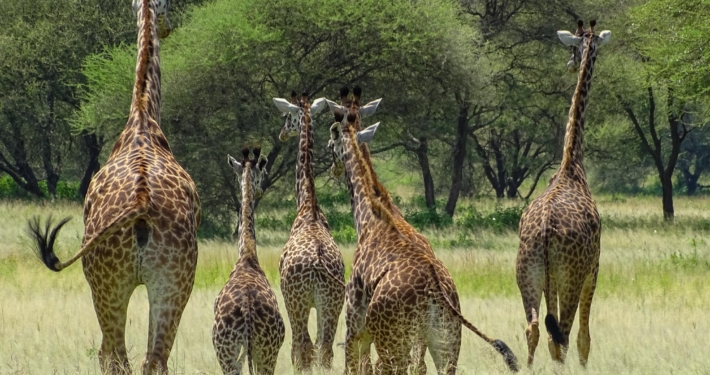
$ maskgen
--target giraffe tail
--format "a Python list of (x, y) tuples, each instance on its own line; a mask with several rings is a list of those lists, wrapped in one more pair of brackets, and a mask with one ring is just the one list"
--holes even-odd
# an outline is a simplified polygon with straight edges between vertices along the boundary
[(510, 348), (501, 340), (491, 338), (481, 331), (465, 318), (448, 297), (442, 285), (435, 267), (433, 263), (430, 265), (432, 272), (434, 282), (437, 288), (432, 294), (439, 303), (446, 308), (465, 326), (470, 330), (490, 344), (502, 355), (509, 369), (513, 372), (520, 371), (517, 362), (517, 358)]
[(317, 261), (319, 266), (319, 270), (327, 277), (333, 280), (338, 284), (345, 287), (345, 282), (332, 273), (330, 269), (327, 267), (323, 261), (322, 249), (323, 249), (321, 244), (318, 244), (316, 251), (317, 257)]
[(65, 218), (52, 228), (52, 219), (50, 215), (43, 229), (41, 226), (41, 222), (40, 218), (36, 216), (29, 220), (28, 225), (28, 233), (34, 243), (34, 250), (39, 259), (52, 271), (58, 272), (69, 266), (121, 229), (134, 225), (136, 230), (136, 237), (138, 244), (144, 246), (147, 241), (150, 222), (147, 217), (149, 205), (145, 204), (134, 204), (134, 206), (126, 210), (117, 217), (107, 226), (102, 229), (93, 237), (85, 241), (80, 250), (68, 261), (62, 262), (58, 259), (55, 253), (54, 246), (57, 236), (60, 230), (70, 219), (69, 217)]

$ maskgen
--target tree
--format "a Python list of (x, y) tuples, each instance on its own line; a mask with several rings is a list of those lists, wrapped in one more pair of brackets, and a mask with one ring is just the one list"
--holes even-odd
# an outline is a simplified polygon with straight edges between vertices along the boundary
[[(282, 97), (294, 89), (308, 92), (312, 98), (323, 95), (335, 98), (342, 84), (360, 83), (366, 96), (378, 94), (373, 88), (381, 85), (383, 72), (397, 70), (413, 72), (411, 82), (421, 81), (424, 76), (433, 75), (452, 54), (447, 50), (460, 24), (455, 3), (444, 2), (412, 4), (404, 0), (383, 3), (372, 0), (352, 2), (305, 0), (275, 2), (267, 7), (257, 0), (218, 0), (192, 9), (183, 25), (161, 44), (163, 91), (162, 125), (177, 159), (189, 172), (197, 184), (205, 211), (204, 222), (216, 228), (228, 228), (239, 200), (233, 174), (224, 162), (225, 154), (236, 151), (244, 142), (259, 143), (268, 154), (268, 177), (262, 186), (265, 190), (293, 173), (296, 148), (295, 142), (281, 143), (277, 137), (283, 121), (271, 102), (271, 97)], [(135, 50), (121, 46), (87, 61), (85, 73), (89, 79), (85, 101), (75, 119), (76, 129), (103, 135), (110, 142), (125, 124), (130, 96)], [(316, 143), (325, 145), (328, 132), (321, 131), (321, 117), (315, 117)], [(323, 164), (332, 160), (325, 147), (315, 146), (315, 159)], [(326, 170), (321, 164), (315, 169)], [(296, 9), (310, 9), (302, 13)]]

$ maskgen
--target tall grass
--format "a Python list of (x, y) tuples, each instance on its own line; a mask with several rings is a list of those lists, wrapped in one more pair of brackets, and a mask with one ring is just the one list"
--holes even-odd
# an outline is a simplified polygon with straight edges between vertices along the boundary
[[(577, 362), (574, 329), (568, 361), (563, 367), (551, 362), (543, 333), (532, 370), (522, 370), (529, 373), (609, 374), (706, 373), (710, 363), (707, 353), (707, 336), (710, 331), (710, 234), (700, 222), (710, 219), (710, 199), (676, 199), (676, 225), (664, 224), (655, 199), (642, 198), (621, 200), (617, 197), (602, 197), (597, 199), (604, 222), (626, 223), (605, 226), (602, 236), (601, 270), (591, 318), (592, 350), (588, 369), (584, 371)], [(92, 306), (91, 294), (78, 264), (58, 274), (46, 270), (33, 255), (23, 234), (27, 219), (34, 215), (74, 216), (59, 237), (58, 252), (62, 260), (78, 249), (83, 231), (80, 205), (73, 203), (48, 203), (6, 202), (0, 205), (0, 374), (100, 374), (97, 357), (101, 336)], [(472, 211), (462, 210), (448, 227), (424, 226), (423, 232), (431, 241), (438, 256), (450, 270), (462, 298), (462, 312), (483, 331), (506, 342), (524, 363), (527, 351), (524, 333), (525, 321), (514, 272), (518, 240), (515, 230), (488, 226), (465, 227), (455, 224)], [(194, 290), (184, 314), (169, 364), (174, 374), (220, 374), (210, 340), (213, 301), (237, 259), (236, 244), (227, 240), (202, 240), (199, 245), (200, 254)], [(259, 260), (277, 294), (285, 318), (278, 281), (278, 260), (290, 228), (265, 225), (265, 217), (281, 218), (288, 207), (269, 210), (261, 204), (256, 217)], [(505, 373), (505, 367), (499, 355), (475, 335), (464, 331), (459, 373)], [(144, 287), (139, 287), (130, 301), (127, 342), (132, 365), (137, 372), (146, 348), (148, 306)], [(516, 203), (484, 201), (463, 202), (462, 208), (473, 207), (484, 216), (517, 207)], [(277, 373), (292, 373), (290, 358), (290, 331), (280, 352)], [(355, 245), (350, 241), (339, 241), (349, 275)], [(337, 348), (333, 371), (316, 373), (342, 373), (343, 351)], [(323, 209), (347, 213), (347, 204), (337, 200)], [(341, 316), (336, 342), (344, 341), (345, 323)], [(417, 204), (399, 201), (406, 208), (416, 208)], [(427, 356), (428, 373), (434, 373), (433, 365)], [(310, 329), (316, 330), (313, 315)]]

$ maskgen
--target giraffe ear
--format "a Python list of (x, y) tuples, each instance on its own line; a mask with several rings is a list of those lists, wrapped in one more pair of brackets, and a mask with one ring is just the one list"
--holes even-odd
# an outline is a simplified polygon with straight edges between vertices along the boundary
[(359, 108), (359, 111), (361, 118), (365, 118), (374, 114), (378, 106), (382, 99), (380, 98), (381, 99), (374, 100)]
[(607, 30), (605, 30), (601, 32), (598, 37), (597, 46), (600, 46), (609, 42), (611, 38), (611, 31)]
[(273, 101), (277, 108), (283, 113), (290, 113), (295, 115), (299, 113), (300, 107), (297, 106), (282, 98), (273, 98)]
[(261, 171), (263, 171), (268, 161), (268, 158), (263, 154), (262, 153), (259, 157), (257, 164), (258, 169)]
[(241, 173), (243, 169), (243, 165), (240, 163), (230, 155), (228, 153), (228, 163), (234, 170), (237, 174), (241, 174)]
[(336, 112), (344, 113), (348, 112), (346, 108), (334, 102), (327, 99), (326, 100), (326, 101), (328, 105), (331, 112), (331, 113), (336, 114)]
[(558, 37), (563, 44), (567, 46), (579, 46), (581, 43), (583, 38), (574, 35), (568, 31), (557, 31), (557, 33)]
[(319, 98), (314, 101), (310, 107), (310, 111), (312, 115), (314, 115), (320, 112), (325, 108), (326, 104), (326, 99), (324, 98)]
[(356, 134), (356, 139), (359, 145), (360, 144), (365, 143), (369, 143), (373, 138), (378, 127), (380, 123), (381, 122), (378, 122), (360, 131)]
[(340, 135), (340, 132), (341, 122), (335, 122), (331, 125), (330, 130), (330, 134), (331, 142), (338, 139)]

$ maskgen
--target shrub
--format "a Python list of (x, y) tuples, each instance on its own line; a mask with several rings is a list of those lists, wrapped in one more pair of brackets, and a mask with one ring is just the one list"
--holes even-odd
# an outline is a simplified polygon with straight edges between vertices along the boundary
[(430, 209), (423, 211), (414, 211), (405, 215), (405, 220), (408, 222), (418, 230), (421, 230), (427, 227), (431, 227), (442, 228), (451, 226), (453, 222), (451, 217), (444, 213), (437, 213), (435, 209)]

